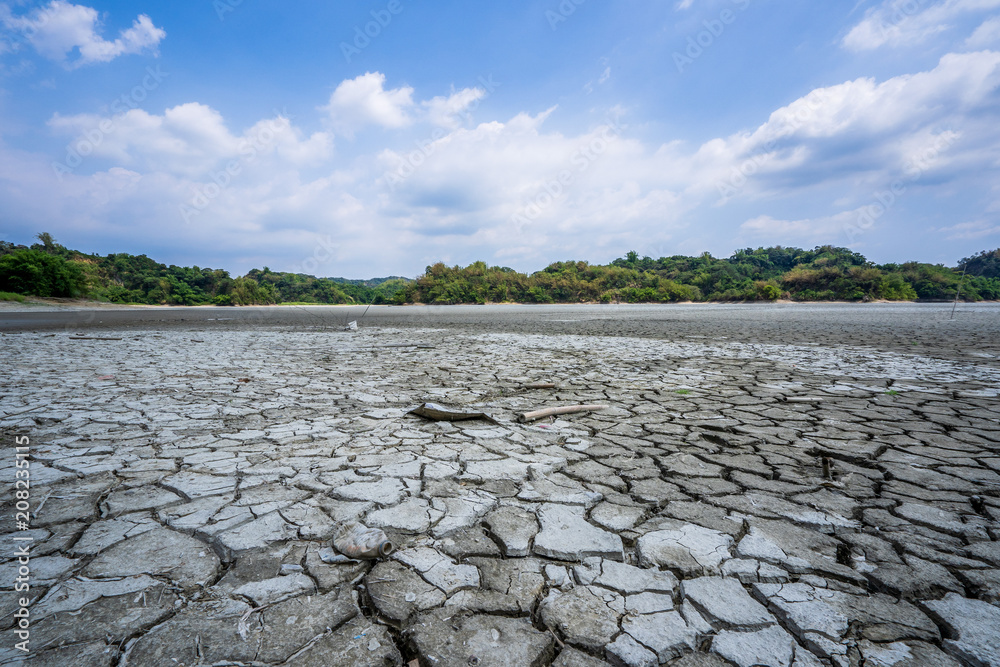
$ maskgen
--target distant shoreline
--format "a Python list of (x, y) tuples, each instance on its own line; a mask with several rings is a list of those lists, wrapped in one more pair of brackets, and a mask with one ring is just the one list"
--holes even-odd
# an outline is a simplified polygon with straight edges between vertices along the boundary
[[(620, 306), (670, 306), (749, 305), (754, 306), (793, 305), (810, 306), (840, 304), (863, 305), (893, 304), (908, 305), (931, 304), (951, 304), (954, 300), (934, 299), (902, 300), (838, 300), (806, 301), (779, 299), (774, 301), (747, 300), (741, 301), (716, 300), (663, 302), (631, 302), (604, 303), (592, 301), (547, 303), (517, 302), (457, 303), (441, 304), (429, 303), (379, 304), (383, 307), (401, 308), (422, 307), (447, 308), (457, 306), (525, 307)], [(25, 297), (25, 302), (0, 301), (0, 312), (27, 312), (45, 310), (136, 310), (221, 309), (237, 311), (253, 308), (280, 309), (305, 308), (324, 308), (347, 309), (368, 307), (365, 303), (345, 304), (304, 303), (255, 304), (243, 306), (222, 306), (210, 304), (192, 305), (168, 304), (124, 304), (82, 299)], [(981, 304), (1000, 303), (996, 300), (967, 301), (959, 298), (959, 304)]]

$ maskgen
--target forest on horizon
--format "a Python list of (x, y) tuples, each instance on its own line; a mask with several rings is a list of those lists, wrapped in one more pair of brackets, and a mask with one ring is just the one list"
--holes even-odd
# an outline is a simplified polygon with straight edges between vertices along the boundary
[(708, 253), (695, 257), (678, 255), (655, 259), (632, 252), (604, 266), (581, 261), (556, 262), (539, 271), (528, 274), (478, 261), (464, 267), (436, 263), (414, 280), (396, 276), (363, 281), (272, 271), (266, 266), (236, 277), (221, 269), (168, 266), (143, 255), (117, 253), (104, 256), (67, 249), (45, 232), (29, 248), (0, 241), (0, 299), (23, 300), (26, 296), (82, 298), (124, 304), (203, 305), (332, 304), (476, 304), (514, 302), (537, 303), (661, 303), (687, 301), (772, 301), (783, 299), (803, 301), (940, 300), (1000, 300), (1000, 249), (986, 250), (959, 261), (956, 267), (916, 262), (876, 264), (848, 248), (820, 246), (810, 250), (780, 246), (739, 250), (727, 258), (716, 258)]

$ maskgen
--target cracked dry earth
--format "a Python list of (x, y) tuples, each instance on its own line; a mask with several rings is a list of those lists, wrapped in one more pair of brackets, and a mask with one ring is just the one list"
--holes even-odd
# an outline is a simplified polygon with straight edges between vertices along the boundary
[[(1000, 665), (1000, 364), (993, 355), (954, 361), (855, 347), (745, 344), (737, 342), (370, 328), (355, 332), (282, 327), (223, 331), (120, 330), (122, 341), (70, 340), (65, 334), (13, 333), (1, 337), (5, 380), (0, 400), (4, 493), (0, 652), (1, 664), (154, 667), (169, 665), (422, 666), (771, 665), (906, 666)], [(329, 563), (319, 556), (339, 523), (355, 519), (385, 529), (399, 549), (381, 562)], [(13, 536), (32, 537), (30, 657), (16, 650)], [(13, 440), (31, 437), (32, 529), (15, 532)], [(406, 412), (424, 400), (490, 413), (499, 421), (431, 422)], [(609, 409), (527, 424), (514, 421), (519, 411), (579, 403), (605, 403)], [(557, 382), (556, 389), (528, 389), (526, 383)]]

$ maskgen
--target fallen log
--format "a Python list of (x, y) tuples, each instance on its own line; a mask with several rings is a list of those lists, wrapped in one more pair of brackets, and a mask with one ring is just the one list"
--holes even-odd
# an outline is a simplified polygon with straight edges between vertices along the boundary
[(547, 417), (557, 415), (569, 414), (588, 411), (595, 411), (607, 409), (608, 405), (575, 405), (549, 408), (523, 413), (518, 416), (518, 421), (522, 423), (533, 421)]
[(483, 419), (496, 424), (496, 420), (482, 412), (467, 412), (452, 410), (438, 404), (427, 402), (409, 411), (408, 414), (415, 414), (436, 421), (459, 421), (479, 419)]

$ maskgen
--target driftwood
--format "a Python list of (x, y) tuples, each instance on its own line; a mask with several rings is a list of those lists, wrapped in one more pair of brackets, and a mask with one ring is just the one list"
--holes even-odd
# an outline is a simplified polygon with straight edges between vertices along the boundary
[(573, 406), (567, 406), (541, 409), (536, 411), (522, 413), (518, 417), (518, 421), (522, 423), (533, 421), (550, 416), (589, 411), (595, 411), (607, 409), (607, 405), (577, 405)]
[(68, 340), (86, 340), (109, 341), (120, 341), (124, 338), (112, 337), (101, 337), (79, 336), (71, 336)]
[(407, 414), (415, 414), (436, 421), (460, 421), (478, 419), (483, 419), (496, 424), (496, 420), (484, 413), (480, 412), (465, 412), (453, 410), (434, 403), (425, 403), (411, 410)]
[(551, 382), (534, 382), (523, 385), (525, 389), (549, 389), (556, 388), (556, 384)]
[(383, 349), (404, 348), (435, 349), (435, 345), (424, 343), (397, 343), (395, 344), (389, 344), (379, 345), (363, 348), (358, 348), (364, 350)]

